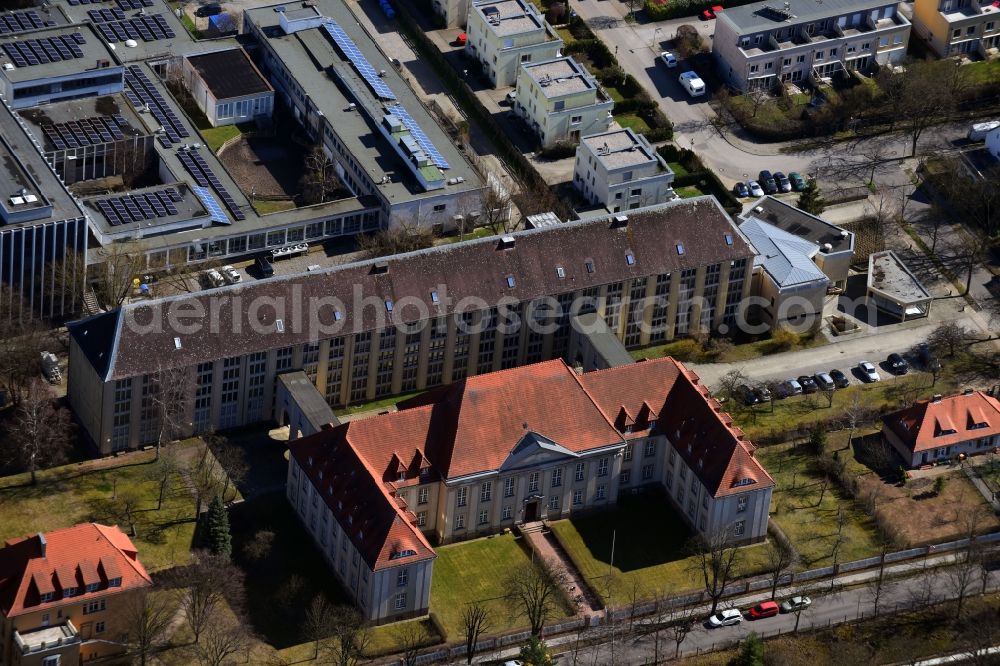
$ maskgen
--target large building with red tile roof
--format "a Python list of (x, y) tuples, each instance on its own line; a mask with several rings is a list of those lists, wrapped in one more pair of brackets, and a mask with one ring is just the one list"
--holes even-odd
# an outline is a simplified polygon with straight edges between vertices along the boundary
[(338, 576), (372, 620), (387, 621), (427, 611), (434, 554), (428, 540), (443, 543), (490, 534), (527, 522), (557, 519), (614, 505), (620, 495), (662, 488), (694, 534), (724, 533), (733, 542), (752, 542), (765, 538), (773, 480), (755, 457), (753, 446), (693, 373), (671, 357), (580, 374), (560, 359), (471, 377), (400, 403), (396, 412), (337, 425), (291, 443), (287, 495)]
[(126, 652), (128, 627), (123, 617), (128, 596), (153, 584), (138, 557), (137, 550), (128, 536), (115, 526), (84, 523), (76, 526), (9, 540), (0, 551), (0, 664), (15, 666), (53, 666), (78, 663)]
[(992, 451), (1000, 446), (1000, 403), (996, 398), (979, 391), (970, 390), (958, 395), (946, 396), (937, 395), (930, 399), (919, 401), (912, 406), (883, 416), (883, 435), (911, 468), (953, 458), (962, 455), (973, 455)]

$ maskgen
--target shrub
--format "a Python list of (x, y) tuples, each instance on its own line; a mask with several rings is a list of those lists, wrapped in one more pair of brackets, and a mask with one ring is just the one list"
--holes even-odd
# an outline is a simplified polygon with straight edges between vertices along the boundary
[(545, 159), (549, 159), (556, 160), (574, 156), (576, 152), (577, 143), (571, 140), (567, 139), (555, 143), (551, 146), (544, 148), (539, 151), (539, 156)]
[(678, 53), (683, 58), (689, 58), (704, 51), (705, 47), (704, 43), (695, 26), (688, 24), (679, 25), (676, 31), (675, 42)]
[(780, 327), (772, 333), (771, 339), (768, 351), (772, 353), (776, 352), (787, 351), (800, 343), (800, 335), (784, 327)]
[(942, 476), (938, 476), (935, 480), (934, 485), (934, 494), (939, 495), (944, 491), (947, 482), (946, 478)]

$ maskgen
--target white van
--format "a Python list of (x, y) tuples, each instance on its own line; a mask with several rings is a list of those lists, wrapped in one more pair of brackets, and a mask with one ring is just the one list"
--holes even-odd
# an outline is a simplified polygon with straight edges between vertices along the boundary
[(967, 136), (968, 140), (972, 142), (977, 142), (984, 141), (989, 133), (1000, 126), (1000, 120), (996, 120), (974, 124), (970, 129)]
[(687, 91), (692, 96), (697, 97), (705, 94), (705, 85), (702, 79), (693, 71), (689, 71), (682, 73), (679, 77), (679, 82)]

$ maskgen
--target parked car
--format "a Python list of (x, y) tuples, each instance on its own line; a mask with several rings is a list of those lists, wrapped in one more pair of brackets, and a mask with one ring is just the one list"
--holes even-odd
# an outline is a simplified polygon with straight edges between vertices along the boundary
[(747, 187), (752, 197), (759, 197), (764, 196), (764, 192), (760, 185), (757, 181), (747, 181)]
[(274, 275), (274, 270), (269, 260), (265, 256), (260, 256), (255, 259), (255, 265), (257, 269), (263, 277), (270, 277)]
[(772, 398), (771, 391), (765, 386), (759, 386), (754, 388), (754, 392), (760, 403), (770, 402)]
[(786, 390), (786, 395), (799, 395), (803, 393), (803, 387), (797, 380), (793, 378), (788, 378), (784, 383)]
[(222, 266), (221, 272), (228, 283), (233, 284), (240, 283), (242, 280), (242, 275), (230, 265)]
[(786, 177), (784, 173), (780, 172), (774, 173), (774, 178), (776, 182), (778, 188), (781, 192), (786, 193), (792, 191), (792, 186), (790, 180)]
[(720, 5), (716, 5), (702, 11), (700, 15), (701, 20), (713, 20), (717, 18), (717, 14), (723, 11), (724, 7)]
[(799, 377), (797, 381), (801, 385), (803, 393), (809, 394), (817, 392), (819, 388), (817, 384), (811, 376), (804, 375)]
[(779, 607), (777, 603), (773, 601), (764, 601), (752, 607), (749, 612), (749, 619), (754, 620), (776, 616), (779, 612)]
[(709, 626), (714, 628), (733, 625), (741, 623), (744, 619), (742, 613), (737, 609), (724, 609), (711, 616), (708, 620)]
[(941, 369), (941, 364), (927, 343), (919, 343), (915, 350), (916, 357), (923, 369), (931, 372), (936, 371)]
[(834, 380), (828, 373), (821, 372), (814, 375), (814, 379), (820, 390), (825, 391), (830, 391), (835, 389), (836, 387)]
[(676, 68), (678, 61), (676, 55), (669, 51), (661, 52), (660, 57), (661, 61), (669, 68)]
[(763, 189), (768, 194), (776, 194), (778, 191), (778, 187), (771, 172), (767, 170), (762, 170), (759, 174), (758, 181)]
[(890, 370), (895, 374), (907, 374), (909, 367), (909, 365), (901, 355), (897, 353), (892, 353), (887, 357), (886, 362)]
[(706, 88), (703, 80), (694, 71), (688, 71), (680, 74), (679, 79), (680, 84), (685, 88), (690, 95), (694, 97), (705, 95)]
[(213, 268), (206, 270), (203, 274), (205, 283), (209, 287), (220, 287), (226, 284), (225, 280), (218, 270)]
[(791, 183), (793, 190), (798, 192), (803, 191), (808, 187), (807, 182), (803, 176), (797, 172), (790, 172), (787, 177)]
[(736, 392), (740, 399), (745, 405), (750, 406), (758, 403), (760, 401), (751, 387), (745, 383), (737, 387)]
[(811, 605), (811, 599), (807, 596), (796, 596), (782, 602), (780, 608), (782, 613), (788, 613), (803, 610)]
[(833, 369), (828, 373), (837, 388), (844, 388), (850, 385), (850, 381), (846, 374), (838, 369)]
[(503, 666), (524, 666), (524, 661), (517, 659), (511, 659), (513, 660), (508, 660), (503, 663)]
[(738, 198), (745, 198), (750, 196), (750, 191), (746, 184), (742, 182), (737, 182), (733, 188), (733, 194)]
[(880, 381), (880, 377), (875, 366), (871, 362), (863, 361), (858, 365), (858, 369), (863, 379), (867, 382), (875, 382)]
[(463, 46), (467, 44), (468, 37), (467, 33), (463, 32), (458, 34), (455, 41), (455, 45)]
[(222, 9), (221, 5), (217, 3), (210, 3), (199, 7), (195, 12), (196, 17), (208, 17), (217, 15), (221, 13)]

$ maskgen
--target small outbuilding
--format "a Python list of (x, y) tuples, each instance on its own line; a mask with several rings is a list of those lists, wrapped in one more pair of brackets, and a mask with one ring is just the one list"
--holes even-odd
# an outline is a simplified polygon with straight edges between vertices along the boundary
[(274, 104), (274, 90), (242, 48), (236, 48), (185, 57), (183, 61), (183, 71), (185, 83), (196, 104), (205, 114), (210, 124), (214, 127), (253, 121), (271, 116)]
[(883, 251), (870, 255), (867, 283), (867, 303), (878, 310), (903, 321), (928, 316), (931, 307), (932, 296), (893, 251)]

